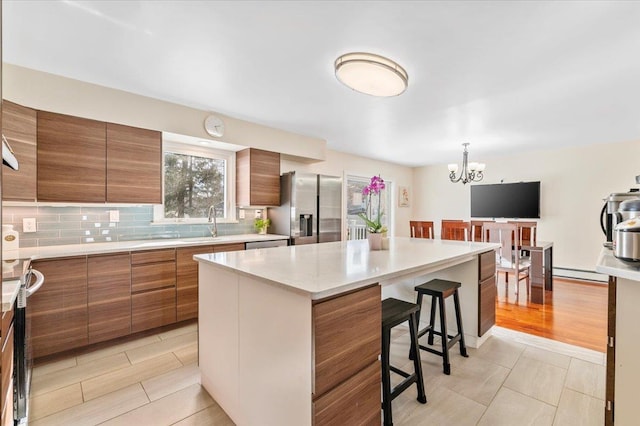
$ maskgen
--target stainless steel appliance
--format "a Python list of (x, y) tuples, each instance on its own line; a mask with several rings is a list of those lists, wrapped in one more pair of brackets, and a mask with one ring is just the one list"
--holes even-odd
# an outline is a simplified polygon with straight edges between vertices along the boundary
[(606, 237), (605, 247), (612, 248), (612, 246), (614, 235), (614, 228), (619, 221), (616, 215), (617, 212), (621, 203), (626, 200), (636, 199), (640, 199), (640, 192), (636, 189), (630, 189), (630, 191), (625, 193), (612, 193), (605, 199), (605, 203), (601, 211), (600, 218), (600, 222), (602, 230)]
[(636, 218), (640, 217), (640, 199), (629, 199), (620, 203), (618, 210), (616, 213), (616, 224), (620, 223), (627, 220)]
[[(640, 218), (635, 217), (621, 222), (616, 225), (614, 233), (614, 242), (613, 246), (614, 256), (622, 260), (629, 262), (640, 262)], [(640, 205), (640, 200), (638, 200), (638, 205)]]
[(342, 225), (342, 179), (338, 177), (298, 172), (289, 172), (281, 175), (281, 206), (269, 209), (269, 217), (272, 222), (272, 232), (290, 236), (292, 245), (297, 245), (321, 242), (340, 241)]
[(287, 240), (274, 240), (270, 241), (263, 241), (247, 242), (245, 245), (246, 250), (258, 249), (263, 248), (269, 248), (274, 247), (287, 246), (288, 244)]
[(31, 382), (32, 358), (32, 352), (29, 344), (30, 324), (27, 318), (27, 300), (32, 295), (44, 284), (44, 277), (41, 272), (31, 268), (28, 261), (24, 262), (26, 272), (22, 275), (20, 289), (16, 303), (14, 326), (14, 359), (15, 363), (14, 372), (14, 420), (16, 425), (24, 425), (28, 424), (29, 405), (29, 394)]

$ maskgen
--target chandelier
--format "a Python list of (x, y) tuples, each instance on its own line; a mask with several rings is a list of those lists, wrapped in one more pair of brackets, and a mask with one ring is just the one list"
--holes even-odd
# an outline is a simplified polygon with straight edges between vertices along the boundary
[(480, 182), (483, 178), (483, 172), (486, 164), (474, 162), (468, 163), (468, 152), (467, 147), (470, 143), (463, 143), (464, 148), (462, 169), (460, 175), (456, 178), (456, 173), (458, 170), (458, 164), (448, 164), (449, 176), (451, 182), (456, 183), (461, 181), (464, 184), (471, 182)]

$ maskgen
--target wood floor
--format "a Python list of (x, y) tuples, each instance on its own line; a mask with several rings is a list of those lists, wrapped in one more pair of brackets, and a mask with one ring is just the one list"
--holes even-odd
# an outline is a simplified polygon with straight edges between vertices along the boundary
[(606, 352), (607, 318), (607, 285), (556, 278), (553, 283), (554, 292), (546, 292), (545, 297), (546, 301), (545, 305), (531, 303), (526, 296), (526, 288), (524, 280), (520, 282), (519, 295), (515, 295), (515, 283), (512, 275), (510, 281), (508, 293), (505, 289), (505, 281), (504, 274), (500, 273), (498, 287), (498, 297), (496, 303), (496, 322), (499, 326), (602, 352)]

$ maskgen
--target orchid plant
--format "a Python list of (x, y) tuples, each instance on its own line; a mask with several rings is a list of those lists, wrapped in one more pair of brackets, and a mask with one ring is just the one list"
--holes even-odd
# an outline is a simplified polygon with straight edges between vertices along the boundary
[[(362, 191), (363, 196), (365, 196), (366, 203), (365, 212), (359, 213), (359, 217), (365, 222), (369, 233), (382, 233), (387, 232), (387, 227), (381, 224), (382, 215), (381, 202), (382, 196), (382, 192), (385, 188), (385, 181), (378, 175), (371, 178), (369, 185), (365, 186)], [(377, 201), (377, 209), (374, 213), (372, 210), (372, 206), (375, 201)]]

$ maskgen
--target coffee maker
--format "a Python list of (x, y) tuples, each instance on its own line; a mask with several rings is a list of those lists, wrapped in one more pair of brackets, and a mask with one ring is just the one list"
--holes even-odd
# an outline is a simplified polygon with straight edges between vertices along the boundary
[[(632, 199), (640, 199), (640, 193), (638, 188), (633, 188), (625, 193), (611, 193), (605, 200), (604, 198), (605, 203), (601, 211), (600, 220), (601, 227), (603, 232), (606, 236), (606, 242), (602, 244), (608, 248), (612, 248), (613, 242), (613, 232), (618, 220), (616, 214), (619, 208), (620, 204), (624, 201)], [(636, 181), (640, 181), (640, 176), (636, 176)]]

